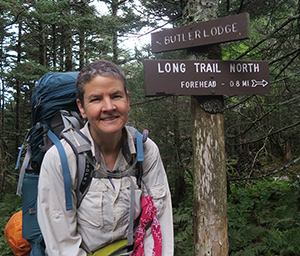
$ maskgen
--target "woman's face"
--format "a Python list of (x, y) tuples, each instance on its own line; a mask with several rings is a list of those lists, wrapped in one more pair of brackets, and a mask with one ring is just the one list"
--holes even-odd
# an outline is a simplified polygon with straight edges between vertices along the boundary
[(98, 75), (85, 85), (84, 86), (84, 101), (83, 105), (78, 99), (77, 102), (78, 106), (83, 118), (87, 118), (89, 122), (91, 134), (94, 139), (101, 138), (105, 138), (110, 135), (121, 134), (121, 131), (127, 122), (130, 105), (129, 102), (129, 92), (125, 93), (122, 81), (112, 77), (106, 77)]

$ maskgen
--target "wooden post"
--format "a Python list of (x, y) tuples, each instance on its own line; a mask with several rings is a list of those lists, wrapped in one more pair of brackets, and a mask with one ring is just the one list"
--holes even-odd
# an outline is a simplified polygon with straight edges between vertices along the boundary
[(193, 136), (194, 160), (194, 246), (194, 255), (200, 256), (219, 255), (224, 256), (228, 255), (227, 220), (227, 201), (225, 159), (225, 152), (223, 120), (223, 113), (217, 112), (223, 108), (223, 100), (222, 96), (217, 97), (201, 96), (200, 97), (192, 96), (192, 103)]
[[(234, 62), (222, 61), (221, 47), (217, 43), (233, 40), (249, 38), (248, 28), (249, 16), (245, 14), (241, 14), (234, 17), (217, 19), (218, 1), (212, 0), (185, 0), (186, 5), (183, 11), (184, 26), (152, 34), (152, 52), (159, 52), (186, 48), (190, 50), (192, 56), (190, 60), (144, 60), (145, 78), (145, 92), (146, 96), (169, 95), (191, 95), (191, 107), (193, 127), (194, 185), (194, 255), (199, 256), (228, 256), (228, 241), (227, 192), (226, 167), (223, 111), (224, 107), (223, 95), (252, 94), (262, 94), (270, 92), (268, 65), (266, 62)], [(228, 28), (226, 38), (222, 37), (224, 30), (224, 26)]]
[[(228, 255), (228, 238), (227, 229), (228, 225), (227, 208), (227, 187), (225, 157), (224, 127), (223, 114), (223, 96), (191, 96), (191, 103), (193, 130), (194, 168), (194, 255), (199, 256), (224, 256)], [(190, 0), (187, 3), (184, 13), (186, 23), (195, 23), (209, 20), (217, 18), (218, 1), (212, 0), (201, 1), (197, 0)], [(218, 45), (193, 48), (193, 56), (197, 59), (221, 59), (221, 51)]]
[[(152, 34), (152, 52), (159, 52), (186, 48), (192, 52), (190, 60), (144, 60), (145, 78), (145, 92), (146, 96), (169, 95), (191, 95), (191, 107), (193, 127), (194, 182), (194, 255), (199, 256), (228, 256), (228, 240), (227, 191), (224, 127), (223, 112), (224, 106), (223, 95), (250, 94), (262, 94), (270, 92), (268, 67), (267, 62), (234, 62), (222, 61), (221, 47), (217, 43), (233, 40), (249, 38), (248, 27), (249, 17), (246, 13), (230, 17), (217, 19), (218, 7), (218, 1), (212, 0), (185, 0), (186, 5), (183, 11), (184, 26)], [(226, 38), (222, 37), (225, 25), (227, 33)]]

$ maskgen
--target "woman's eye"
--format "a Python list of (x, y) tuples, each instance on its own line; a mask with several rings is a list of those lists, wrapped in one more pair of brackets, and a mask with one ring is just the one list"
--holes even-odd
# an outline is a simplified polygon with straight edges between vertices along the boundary
[(94, 98), (90, 100), (92, 101), (90, 102), (94, 102), (102, 100), (99, 98)]

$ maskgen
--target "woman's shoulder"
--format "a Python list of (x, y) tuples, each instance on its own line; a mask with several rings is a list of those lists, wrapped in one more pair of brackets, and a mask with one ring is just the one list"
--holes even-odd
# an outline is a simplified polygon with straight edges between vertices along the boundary
[(157, 152), (158, 154), (159, 149), (156, 143), (149, 137), (148, 137), (146, 141), (144, 143), (144, 149), (147, 151), (149, 151), (153, 153), (153, 152)]

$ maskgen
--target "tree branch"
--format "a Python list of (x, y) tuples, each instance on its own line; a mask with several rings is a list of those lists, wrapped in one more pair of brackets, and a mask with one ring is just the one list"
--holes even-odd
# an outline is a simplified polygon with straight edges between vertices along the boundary
[(289, 17), (288, 20), (287, 20), (276, 29), (274, 30), (270, 33), (263, 39), (255, 44), (251, 47), (246, 50), (246, 51), (235, 58), (237, 60), (241, 58), (246, 55), (254, 49), (256, 48), (264, 42), (269, 39), (273, 37), (272, 36), (283, 28), (291, 22), (299, 18), (300, 16), (300, 14), (297, 14), (299, 15)]
[[(247, 129), (237, 135), (230, 137), (225, 137), (228, 139), (233, 139), (241, 136), (248, 132), (257, 122), (261, 121), (264, 117), (268, 115), (278, 107), (283, 105), (288, 104), (294, 103), (294, 101), (300, 100), (300, 95), (291, 99), (280, 103), (275, 105), (275, 106), (263, 115), (258, 118), (254, 121), (252, 123)], [(281, 131), (280, 129), (278, 132)], [(266, 137), (265, 135), (264, 139)], [(261, 139), (260, 139), (258, 140), (263, 140)], [(240, 144), (238, 145), (243, 145), (241, 144)], [(296, 125), (298, 124), (297, 122)]]
[(248, 177), (236, 178), (228, 179), (229, 182), (236, 181), (242, 181), (251, 180), (255, 180), (263, 178), (274, 175), (282, 171), (299, 162), (300, 161), (300, 157), (282, 167), (271, 172), (267, 173), (266, 174), (255, 177)]
[(252, 98), (253, 97), (255, 96), (253, 95), (249, 95), (251, 96), (248, 96), (243, 99), (235, 104), (234, 104), (230, 106), (227, 106), (226, 105), (225, 110), (229, 110), (234, 108), (244, 103), (245, 102), (246, 102)]
[(178, 14), (178, 15), (171, 19), (167, 22), (162, 25), (158, 26), (157, 26), (151, 30), (139, 36), (138, 38), (146, 35), (151, 33), (156, 30), (163, 27), (172, 22), (182, 17), (182, 14)]
[(276, 75), (275, 79), (277, 79), (284, 71), (285, 70), (286, 70), (291, 63), (299, 56), (300, 52), (298, 50), (298, 52), (285, 66), (280, 70), (279, 74)]
[(293, 51), (288, 53), (285, 55), (281, 56), (281, 57), (269, 62), (269, 65), (271, 65), (279, 61), (281, 61), (285, 59), (290, 56), (294, 55), (295, 53), (299, 53), (300, 51), (300, 49), (297, 49)]
[(18, 20), (20, 15), (26, 10), (23, 10), (17, 14), (15, 18), (12, 22), (8, 24), (3, 27), (4, 29), (8, 27), (13, 25), (13, 24), (17, 23)]
[(300, 124), (300, 121), (297, 122), (288, 126), (286, 126), (278, 130), (268, 134), (258, 139), (251, 141), (243, 143), (235, 144), (230, 144), (233, 146), (238, 146), (242, 145), (255, 143), (265, 139), (270, 136), (274, 135), (281, 132), (285, 130), (287, 130), (296, 126)]

